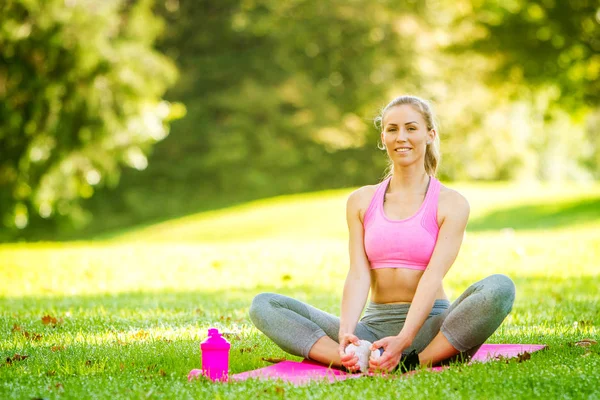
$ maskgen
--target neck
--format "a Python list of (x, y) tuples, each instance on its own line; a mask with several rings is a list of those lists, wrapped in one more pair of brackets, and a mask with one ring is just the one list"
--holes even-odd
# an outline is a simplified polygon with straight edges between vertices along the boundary
[(405, 191), (405, 190), (412, 191), (420, 191), (424, 185), (427, 185), (429, 181), (429, 177), (424, 168), (415, 169), (401, 168), (395, 167), (389, 186), (390, 191), (398, 190)]

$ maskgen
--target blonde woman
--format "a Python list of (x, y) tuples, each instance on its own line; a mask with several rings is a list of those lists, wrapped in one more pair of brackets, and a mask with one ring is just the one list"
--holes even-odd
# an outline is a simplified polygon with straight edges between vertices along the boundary
[[(459, 358), (468, 360), (500, 325), (512, 308), (515, 296), (515, 285), (506, 275), (493, 275), (473, 284), (451, 304), (443, 286), (443, 279), (455, 261), (462, 242), (469, 215), (469, 204), (461, 194), (441, 184), (435, 177), (439, 159), (439, 137), (430, 105), (419, 97), (401, 96), (390, 102), (376, 119), (381, 137), (381, 148), (386, 150), (391, 166), (390, 175), (379, 184), (362, 187), (351, 194), (347, 202), (347, 221), (349, 229), (350, 264), (344, 287), (339, 318), (296, 300), (279, 294), (263, 293), (255, 297), (249, 310), (254, 325), (284, 350), (292, 354), (353, 371), (366, 370), (407, 371), (422, 365), (434, 365)], [(345, 351), (349, 344), (360, 346), (352, 351)], [(370, 359), (368, 366), (358, 360)]]

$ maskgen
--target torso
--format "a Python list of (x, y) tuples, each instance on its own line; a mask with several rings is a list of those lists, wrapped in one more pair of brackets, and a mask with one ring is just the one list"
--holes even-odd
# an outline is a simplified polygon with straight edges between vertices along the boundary
[[(417, 286), (424, 271), (402, 268), (381, 268), (370, 270), (371, 278), (371, 301), (378, 303), (410, 303), (414, 297)], [(424, 200), (425, 193), (408, 196), (386, 194), (383, 210), (386, 216), (391, 219), (400, 220), (408, 218), (417, 212)], [(377, 189), (377, 185), (365, 186), (365, 195), (363, 196), (359, 214), (361, 221), (364, 221), (364, 215)], [(437, 222), (439, 227), (445, 216), (439, 210), (444, 198), (444, 193), (449, 190), (442, 185), (440, 191)], [(436, 299), (444, 299), (448, 298), (442, 286), (436, 294)]]

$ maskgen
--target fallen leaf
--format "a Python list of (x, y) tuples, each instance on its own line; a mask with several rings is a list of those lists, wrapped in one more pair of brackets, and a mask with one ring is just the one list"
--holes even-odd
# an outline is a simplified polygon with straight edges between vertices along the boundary
[(43, 335), (41, 334), (32, 333), (25, 331), (22, 332), (22, 333), (25, 338), (35, 341), (38, 341), (42, 339)]
[(264, 358), (264, 357), (260, 360), (272, 363), (277, 363), (287, 360), (284, 358), (276, 358), (268, 357)]
[(159, 375), (164, 377), (165, 375), (166, 377), (166, 372), (162, 369), (159, 370)]
[(92, 366), (93, 362), (90, 360), (86, 360), (85, 365), (86, 366)]
[(64, 350), (65, 348), (65, 347), (61, 345), (51, 346), (51, 351), (55, 352)]
[(283, 387), (277, 386), (275, 388), (275, 392), (279, 394), (284, 395), (285, 393), (285, 391)]
[(12, 358), (11, 357), (7, 357), (6, 362), (6, 364), (11, 364), (14, 362), (22, 361), (30, 357), (27, 355), (14, 354)]
[(42, 322), (44, 325), (48, 325), (51, 324), (56, 325), (58, 321), (57, 319), (49, 315), (46, 315), (42, 317)]
[(59, 325), (61, 325), (64, 323), (64, 319), (62, 317), (58, 319), (50, 315), (46, 315), (42, 317), (42, 323), (45, 325), (49, 325), (53, 328), (55, 328)]
[(592, 339), (584, 339), (580, 341), (574, 343), (575, 346), (584, 347), (590, 347), (590, 346), (598, 344), (598, 342)]
[(19, 325), (15, 324), (14, 323), (12, 330), (14, 332), (16, 332), (21, 331), (21, 327)]
[[(231, 339), (241, 340), (241, 336), (239, 334), (232, 332), (224, 332), (223, 334), (222, 332), (222, 336), (226, 338)], [(228, 317), (226, 318), (229, 320), (232, 318)], [(221, 317), (222, 320), (225, 317)]]
[(531, 359), (531, 355), (529, 352), (525, 351), (524, 353), (518, 355), (517, 358), (517, 362), (520, 363), (524, 361), (529, 360)]
[(122, 361), (119, 365), (120, 370), (123, 371), (125, 367), (124, 363)]
[(242, 348), (240, 349), (240, 353), (250, 352), (255, 349), (258, 348), (258, 345), (254, 345), (250, 347)]

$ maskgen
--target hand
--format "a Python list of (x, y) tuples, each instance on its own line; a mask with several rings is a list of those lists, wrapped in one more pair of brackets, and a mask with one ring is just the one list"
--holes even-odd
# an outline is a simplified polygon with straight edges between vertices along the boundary
[(358, 346), (359, 345), (359, 341), (358, 337), (353, 334), (345, 333), (347, 334), (340, 335), (339, 339), (340, 341), (339, 349), (339, 353), (341, 360), (343, 366), (348, 370), (353, 372), (359, 370), (358, 358), (352, 351), (348, 354), (345, 353), (345, 347), (352, 343)]
[(389, 336), (374, 342), (371, 347), (371, 351), (375, 351), (380, 348), (385, 349), (379, 359), (375, 360), (369, 360), (369, 371), (392, 371), (399, 363), (403, 350), (410, 346), (410, 343), (398, 336)]

